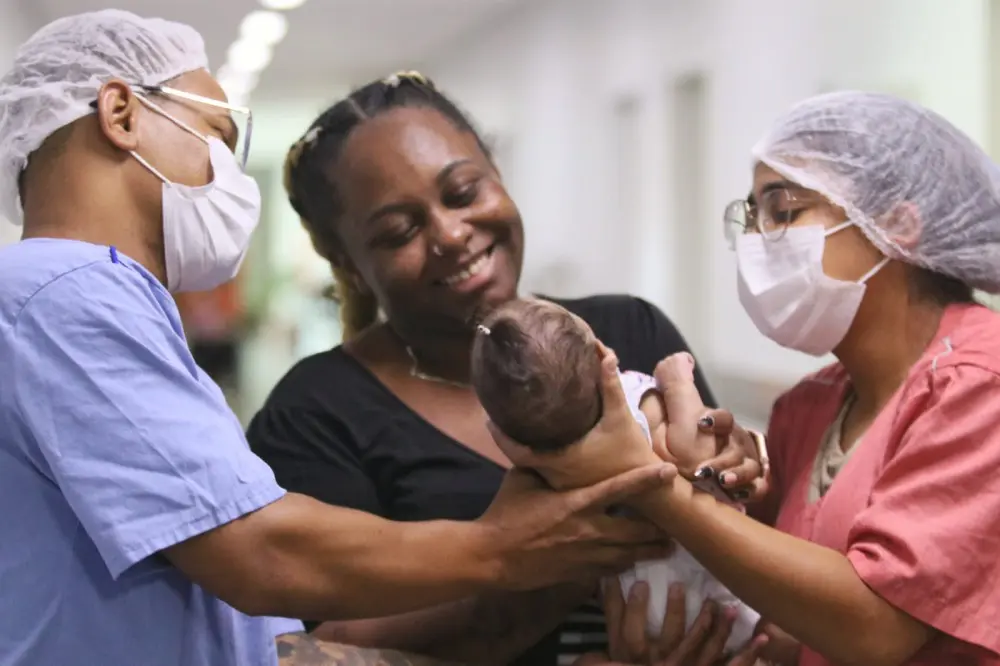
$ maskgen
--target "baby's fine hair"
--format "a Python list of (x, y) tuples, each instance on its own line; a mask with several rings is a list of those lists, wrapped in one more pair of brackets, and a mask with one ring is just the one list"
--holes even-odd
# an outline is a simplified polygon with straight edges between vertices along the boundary
[(567, 310), (551, 302), (537, 299), (518, 299), (502, 306), (492, 313), (480, 324), (473, 347), (472, 381), (481, 402), (491, 421), (509, 437), (539, 452), (558, 451), (581, 439), (599, 420), (602, 410), (600, 390), (601, 362), (595, 338), (586, 325)]

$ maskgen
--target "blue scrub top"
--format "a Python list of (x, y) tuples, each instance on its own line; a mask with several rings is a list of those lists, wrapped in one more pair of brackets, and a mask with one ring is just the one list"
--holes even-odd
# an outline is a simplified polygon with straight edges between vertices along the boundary
[(0, 508), (0, 666), (80, 665), (95, 666), (276, 666), (275, 633), (301, 627), (243, 615), (183, 576), (157, 552), (272, 503), (284, 495), (270, 468), (250, 452), (240, 425), (215, 384), (196, 366), (187, 346), (174, 300), (148, 271), (112, 249), (69, 240), (35, 239), (0, 248)]

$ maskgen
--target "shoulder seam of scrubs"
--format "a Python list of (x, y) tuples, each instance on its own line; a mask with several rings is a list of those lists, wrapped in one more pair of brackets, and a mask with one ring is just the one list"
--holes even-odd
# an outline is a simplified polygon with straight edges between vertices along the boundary
[(14, 317), (14, 321), (12, 327), (16, 335), (17, 325), (20, 318), (24, 311), (35, 297), (43, 291), (59, 280), (78, 271), (103, 263), (102, 261), (96, 260), (78, 266), (57, 275), (38, 287), (25, 301)]

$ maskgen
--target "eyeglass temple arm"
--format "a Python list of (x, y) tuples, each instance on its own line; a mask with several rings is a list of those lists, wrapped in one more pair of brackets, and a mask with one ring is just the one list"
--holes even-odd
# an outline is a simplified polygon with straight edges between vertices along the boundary
[[(136, 87), (150, 93), (164, 93), (192, 101), (231, 111), (250, 115), (252, 111), (247, 107), (242, 107), (233, 105), (206, 97), (165, 86), (160, 86), (138, 85)], [(94, 100), (89, 103), (90, 108), (94, 109), (98, 109), (98, 100)]]

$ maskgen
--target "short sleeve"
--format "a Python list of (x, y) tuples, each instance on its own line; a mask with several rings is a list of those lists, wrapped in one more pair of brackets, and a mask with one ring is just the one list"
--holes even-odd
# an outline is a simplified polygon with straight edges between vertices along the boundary
[(12, 379), (19, 413), (57, 484), (115, 578), (148, 556), (256, 510), (280, 498), (284, 493), (265, 464), (251, 453), (239, 425), (216, 386), (199, 372), (187, 349), (169, 296), (133, 268), (109, 261), (78, 269), (55, 280), (33, 296), (16, 320)]
[(996, 480), (996, 470), (1000, 469), (1000, 379), (993, 372), (970, 365), (937, 368), (925, 387), (902, 399), (896, 422), (907, 423), (872, 493), (868, 507), (859, 515), (849, 535), (848, 557), (864, 582), (893, 605), (949, 636), (1000, 654), (1000, 541), (1000, 485)]
[(304, 408), (267, 405), (251, 421), (247, 435), (252, 450), (271, 467), (279, 483), (289, 491), (306, 495), (329, 504), (363, 511), (376, 515), (385, 516), (376, 488), (352, 445), (354, 438), (349, 428), (333, 415)]

